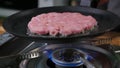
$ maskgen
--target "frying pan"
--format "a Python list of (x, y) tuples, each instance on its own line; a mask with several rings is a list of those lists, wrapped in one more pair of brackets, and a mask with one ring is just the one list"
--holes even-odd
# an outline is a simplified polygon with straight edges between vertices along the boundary
[[(86, 7), (76, 7), (60, 6), (62, 7), (58, 6), (60, 7), (53, 7), (37, 8), (33, 9), (19, 12), (19, 13), (14, 14), (9, 17), (4, 21), (3, 26), (7, 32), (8, 32), (16, 36), (23, 37), (23, 38), (27, 38), (37, 40), (35, 39), (40, 40), (38, 39), (53, 40), (51, 39), (57, 40), (62, 39), (60, 40), (67, 39), (75, 38), (78, 37), (76, 38), (80, 37), (79, 38), (88, 36), (92, 36), (97, 35), (101, 33), (103, 33), (107, 31), (109, 31), (113, 29), (120, 24), (120, 18), (116, 15), (110, 12), (98, 9)], [(77, 12), (81, 13), (85, 15), (90, 15), (92, 16), (96, 19), (98, 23), (98, 27), (97, 31), (92, 31), (88, 34), (78, 34), (65, 37), (59, 37), (55, 36), (57, 37), (49, 36), (29, 36), (27, 33), (27, 25), (28, 23), (31, 19), (33, 17), (40, 14), (44, 13), (48, 13), (49, 12)]]

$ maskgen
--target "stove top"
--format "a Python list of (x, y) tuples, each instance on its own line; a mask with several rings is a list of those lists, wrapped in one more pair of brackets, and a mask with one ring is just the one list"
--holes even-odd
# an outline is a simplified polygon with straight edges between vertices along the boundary
[[(88, 46), (87, 48), (87, 45), (88, 44), (75, 44), (77, 47), (74, 46), (74, 44), (70, 44), (70, 47), (69, 44), (62, 44), (64, 45), (58, 44), (54, 44), (40, 43), (32, 41), (29, 41), (22, 38), (13, 38), (13, 39), (7, 42), (1, 46), (0, 47), (0, 57), (1, 55), (0, 62), (0, 68), (96, 68), (96, 66), (98, 66), (97, 68), (114, 68), (114, 64), (116, 65), (118, 61), (117, 56), (113, 57), (112, 60), (105, 54), (101, 52), (97, 51), (93, 49), (93, 50)], [(21, 54), (31, 52), (29, 51), (33, 50), (37, 48), (41, 48), (36, 50), (44, 50), (43, 54), (39, 57), (31, 59), (18, 59), (18, 57), (11, 56), (14, 55)], [(118, 48), (118, 47), (107, 45), (100, 45), (102, 46), (98, 46), (98, 47), (106, 50), (110, 52), (114, 55), (116, 55), (112, 53)], [(86, 64), (83, 63), (84, 60), (87, 60)], [(90, 46), (93, 47), (91, 44)], [(118, 68), (120, 67), (115, 67)], [(85, 45), (86, 47), (84, 47)], [(44, 46), (46, 47), (43, 47)]]
[[(118, 63), (119, 62), (117, 56), (115, 56), (115, 54), (111, 52), (105, 50), (106, 46), (108, 48), (109, 45), (104, 45), (104, 47), (96, 47), (91, 45), (83, 44), (55, 44), (45, 45), (44, 43), (44, 45), (40, 43), (35, 43), (33, 42), (28, 45), (31, 47), (26, 47), (26, 49), (21, 49), (23, 50), (18, 53), (22, 53), (27, 55), (23, 56), (26, 57), (25, 59), (21, 59), (17, 56), (12, 56), (0, 58), (0, 67), (3, 68), (119, 68)], [(40, 54), (39, 56), (35, 57), (36, 55), (37, 54), (33, 52), (36, 52)], [(30, 52), (34, 54), (35, 55), (28, 54), (28, 52)], [(33, 58), (27, 58), (28, 57), (32, 56), (31, 57)], [(35, 44), (37, 46), (34, 46)], [(32, 44), (33, 46), (31, 46)]]
[[(2, 37), (0, 44), (0, 68), (120, 68), (119, 63), (118, 63), (120, 59), (120, 54), (119, 56), (120, 50), (120, 46), (114, 46), (110, 44), (103, 44), (98, 46), (94, 46), (86, 43), (80, 43), (62, 44), (55, 44), (41, 43), (24, 39), (25, 38), (19, 38), (12, 35), (8, 33), (4, 33), (1, 37)], [(25, 54), (32, 51), (34, 52), (35, 49), (35, 52), (37, 47), (37, 50), (43, 50), (42, 53), (42, 55), (36, 57), (37, 58), (17, 59), (19, 58), (14, 55), (23, 54)], [(110, 55), (106, 54), (106, 51), (112, 54), (113, 55)], [(105, 53), (104, 51), (105, 49)], [(33, 55), (35, 56), (35, 54)], [(101, 50), (102, 49), (104, 50)]]

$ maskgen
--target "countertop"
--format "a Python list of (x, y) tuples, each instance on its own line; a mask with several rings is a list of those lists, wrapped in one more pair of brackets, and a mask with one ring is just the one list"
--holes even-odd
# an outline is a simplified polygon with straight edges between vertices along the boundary
[(0, 19), (0, 34), (4, 33), (5, 31), (3, 27), (2, 26), (2, 21)]

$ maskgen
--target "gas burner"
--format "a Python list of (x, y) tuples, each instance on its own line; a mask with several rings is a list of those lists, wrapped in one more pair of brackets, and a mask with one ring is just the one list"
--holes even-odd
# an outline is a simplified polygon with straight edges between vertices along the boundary
[(83, 44), (79, 45), (81, 44), (56, 44), (52, 45), (46, 45), (41, 47), (34, 50), (31, 51), (33, 51), (37, 50), (38, 52), (40, 51), (42, 52), (41, 56), (40, 56), (36, 58), (21, 60), (23, 61), (19, 64), (19, 68), (120, 68), (118, 67), (117, 66), (117, 61), (115, 60), (116, 58), (114, 55), (105, 50), (101, 48), (89, 45)]
[(89, 55), (88, 55), (83, 51), (79, 49), (71, 48), (62, 48), (64, 49), (59, 49), (53, 52), (51, 58), (51, 59), (56, 65), (68, 67), (76, 67), (82, 65), (83, 65), (83, 63), (81, 59), (81, 58), (85, 60), (88, 60), (89, 59)]

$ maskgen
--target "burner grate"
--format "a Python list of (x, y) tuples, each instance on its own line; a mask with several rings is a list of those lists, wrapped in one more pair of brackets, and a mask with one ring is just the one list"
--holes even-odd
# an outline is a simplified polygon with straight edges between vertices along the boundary
[(89, 59), (87, 58), (92, 59), (88, 54), (83, 51), (79, 49), (73, 48), (62, 48), (64, 49), (59, 49), (53, 52), (52, 55), (51, 60), (57, 65), (65, 67), (75, 67), (83, 65), (85, 62), (87, 67), (88, 64), (89, 67), (94, 68), (95, 68), (95, 66), (91, 64), (88, 60)]
[[(20, 63), (19, 67), (20, 65), (20, 68), (114, 68), (112, 65), (112, 63), (110, 59), (104, 54), (98, 51), (95, 51), (90, 49), (84, 48), (84, 46), (81, 47), (81, 46), (76, 47), (77, 45), (75, 47), (70, 45), (69, 44), (69, 48), (67, 47), (65, 47), (65, 45), (48, 45), (42, 48), (44, 50), (41, 52), (43, 52), (42, 55), (40, 55), (40, 57), (33, 58), (31, 59), (24, 60)], [(79, 62), (79, 64), (78, 65), (70, 66), (72, 64), (77, 64), (74, 62)], [(66, 67), (66, 63), (65, 65), (66, 61), (68, 63), (69, 63)], [(39, 48), (37, 48), (37, 50), (42, 50)], [(60, 62), (65, 62), (65, 63), (60, 64), (62, 63)], [(70, 53), (71, 55), (68, 54)], [(88, 45), (84, 45), (86, 46)], [(39, 55), (40, 54), (41, 54), (40, 52)], [(21, 66), (22, 64), (22, 67)]]

